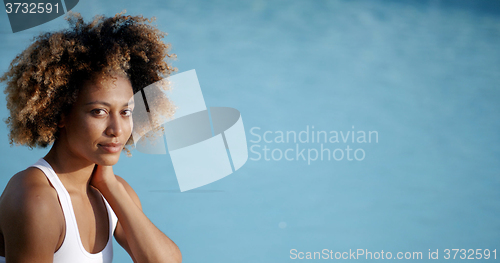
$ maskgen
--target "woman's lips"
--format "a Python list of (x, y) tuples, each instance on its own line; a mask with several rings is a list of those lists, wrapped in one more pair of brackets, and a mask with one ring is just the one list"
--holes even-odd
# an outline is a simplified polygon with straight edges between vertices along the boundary
[(108, 143), (106, 144), (98, 144), (99, 147), (109, 153), (116, 153), (120, 152), (123, 148), (123, 144), (117, 143)]

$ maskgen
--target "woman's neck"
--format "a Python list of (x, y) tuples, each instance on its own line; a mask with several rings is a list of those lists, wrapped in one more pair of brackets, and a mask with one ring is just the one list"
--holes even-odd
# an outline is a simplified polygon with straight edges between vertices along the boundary
[(85, 159), (79, 158), (76, 156), (65, 150), (64, 146), (60, 144), (56, 141), (49, 152), (44, 158), (51, 166), (69, 192), (71, 190), (81, 192), (83, 193), (87, 191), (90, 186), (90, 181), (94, 168), (95, 164)]

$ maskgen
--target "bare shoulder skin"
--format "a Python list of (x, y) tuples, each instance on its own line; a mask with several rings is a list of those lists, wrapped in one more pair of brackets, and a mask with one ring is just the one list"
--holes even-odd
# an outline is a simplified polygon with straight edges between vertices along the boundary
[[(7, 262), (52, 262), (54, 253), (61, 245), (64, 239), (65, 225), (63, 213), (58, 200), (57, 193), (51, 185), (43, 172), (36, 168), (32, 167), (13, 175), (0, 198), (0, 256), (6, 257)], [(9, 252), (5, 256), (5, 251)]]

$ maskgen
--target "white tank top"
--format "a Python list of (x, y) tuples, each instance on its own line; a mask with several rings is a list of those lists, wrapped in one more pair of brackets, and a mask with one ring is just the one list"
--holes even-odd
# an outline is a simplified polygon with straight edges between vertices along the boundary
[[(65, 218), (66, 226), (65, 238), (61, 246), (54, 254), (54, 263), (111, 263), (113, 256), (112, 238), (117, 222), (117, 217), (104, 197), (103, 199), (107, 209), (109, 228), (108, 242), (105, 247), (100, 253), (92, 254), (85, 250), (81, 241), (75, 215), (69, 194), (51, 166), (42, 158), (32, 166), (42, 170), (50, 182), (57, 192), (62, 209)], [(0, 263), (5, 263), (5, 258), (0, 256)]]

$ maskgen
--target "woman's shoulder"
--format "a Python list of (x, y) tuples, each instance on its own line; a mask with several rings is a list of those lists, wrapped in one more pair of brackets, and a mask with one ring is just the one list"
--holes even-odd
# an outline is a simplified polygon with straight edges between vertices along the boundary
[(35, 256), (38, 258), (51, 258), (54, 252), (62, 243), (65, 226), (64, 216), (58, 200), (57, 193), (51, 186), (46, 178), (44, 173), (36, 168), (29, 168), (14, 175), (10, 180), (0, 198), (0, 231), (2, 240), (6, 245), (5, 250), (9, 250), (11, 257), (15, 258), (22, 254), (25, 257)]
[(5, 189), (0, 198), (0, 227), (6, 222), (32, 220), (38, 221), (40, 217), (50, 218), (57, 222), (60, 217), (58, 214), (62, 215), (62, 211), (59, 204), (57, 193), (51, 185), (43, 172), (37, 168), (31, 167), (14, 175), (9, 181)]
[[(10, 179), (1, 197), (1, 200), (6, 199), (4, 198), (22, 201), (30, 201), (24, 199), (31, 197), (38, 197), (35, 199), (46, 198), (51, 199), (56, 198), (57, 202), (57, 193), (53, 187), (50, 184), (47, 178), (43, 172), (39, 169), (34, 167), (29, 167), (27, 169), (17, 173)], [(49, 201), (48, 199), (43, 201)]]

